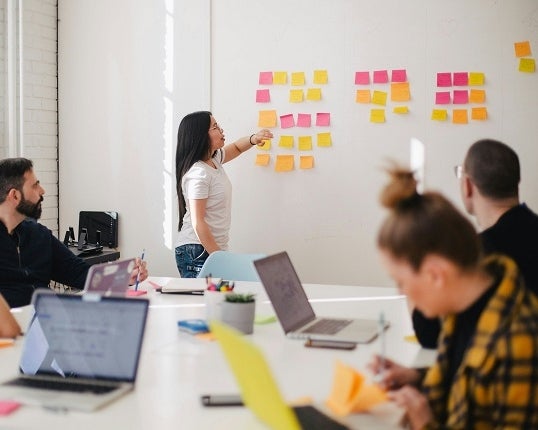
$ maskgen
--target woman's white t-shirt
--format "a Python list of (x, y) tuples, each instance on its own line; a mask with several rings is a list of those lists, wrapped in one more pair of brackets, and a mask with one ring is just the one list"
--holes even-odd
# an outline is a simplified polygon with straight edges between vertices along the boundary
[(215, 169), (202, 161), (195, 162), (182, 179), (182, 190), (186, 203), (186, 210), (181, 231), (179, 232), (176, 247), (186, 244), (197, 244), (201, 243), (193, 227), (189, 205), (189, 200), (196, 199), (207, 199), (205, 219), (218, 246), (223, 250), (228, 249), (229, 233), (231, 222), (231, 208), (232, 188), (231, 183), (222, 165), (225, 154), (223, 150), (219, 148), (212, 160), (216, 167)]

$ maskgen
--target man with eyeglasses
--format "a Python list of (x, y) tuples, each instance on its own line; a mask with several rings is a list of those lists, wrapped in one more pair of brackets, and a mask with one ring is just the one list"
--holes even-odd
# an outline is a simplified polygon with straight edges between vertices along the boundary
[[(517, 153), (505, 144), (491, 139), (483, 139), (474, 143), (467, 152), (463, 165), (455, 166), (455, 173), (460, 181), (462, 201), (467, 212), (475, 217), (480, 230), (480, 235), (484, 254), (500, 253), (510, 256), (518, 265), (528, 288), (538, 295), (538, 215), (519, 200), (520, 165)], [(416, 336), (423, 347), (436, 348), (440, 325), (439, 320), (426, 319), (419, 311), (415, 310), (412, 316)]]

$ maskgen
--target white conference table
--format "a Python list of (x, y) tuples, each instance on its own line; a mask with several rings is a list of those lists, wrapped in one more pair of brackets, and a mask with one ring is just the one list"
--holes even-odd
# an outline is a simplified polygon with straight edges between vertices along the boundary
[[(135, 390), (94, 413), (72, 412), (53, 412), (38, 407), (24, 406), (10, 415), (0, 418), (0, 429), (57, 429), (70, 428), (99, 430), (112, 429), (262, 429), (267, 428), (245, 407), (203, 407), (199, 399), (202, 394), (238, 393), (237, 385), (217, 342), (201, 340), (177, 329), (177, 320), (205, 317), (204, 297), (200, 295), (178, 295), (157, 293), (147, 280), (139, 286), (147, 291), (150, 305), (145, 336)], [(380, 352), (380, 342), (376, 340), (366, 345), (359, 345), (354, 351), (342, 351), (330, 349), (304, 348), (303, 341), (287, 339), (278, 322), (254, 326), (254, 334), (246, 336), (262, 349), (283, 395), (289, 402), (306, 397), (313, 399), (314, 404), (322, 405), (330, 393), (336, 359), (352, 366), (363, 373), (368, 374), (366, 366), (373, 354)], [(378, 319), (381, 310), (391, 325), (385, 335), (387, 357), (409, 366), (423, 366), (432, 363), (435, 351), (422, 349), (417, 343), (407, 341), (404, 337), (413, 333), (406, 299), (391, 288), (305, 284), (305, 290), (317, 315)], [(394, 415), (384, 413), (382, 408), (379, 414), (354, 414), (342, 420), (351, 426), (374, 429), (394, 428)], [(14, 347), (0, 348), (0, 380), (5, 380), (17, 374), (17, 368), (23, 339), (19, 337)], [(236, 292), (254, 292), (256, 296), (256, 316), (270, 316), (275, 314), (260, 283), (253, 282), (236, 282)], [(152, 282), (162, 285), (170, 279), (151, 277)]]

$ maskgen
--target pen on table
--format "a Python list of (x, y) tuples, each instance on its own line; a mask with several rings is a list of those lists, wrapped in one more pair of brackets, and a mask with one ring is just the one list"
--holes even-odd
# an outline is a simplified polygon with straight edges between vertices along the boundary
[(381, 349), (380, 354), (380, 379), (382, 380), (385, 367), (386, 363), (385, 362), (386, 349), (385, 351), (385, 320), (384, 313), (382, 310), (379, 317), (379, 324)]
[[(138, 289), (140, 277), (140, 268), (139, 268), (136, 279), (135, 287), (134, 290), (137, 291)], [(143, 263), (145, 253), (145, 249), (143, 249), (140, 259), (142, 264), (142, 261)]]

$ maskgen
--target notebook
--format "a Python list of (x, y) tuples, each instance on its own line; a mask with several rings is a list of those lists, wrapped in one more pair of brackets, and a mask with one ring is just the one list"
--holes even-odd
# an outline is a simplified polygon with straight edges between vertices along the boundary
[(240, 388), (243, 403), (262, 421), (270, 428), (277, 429), (297, 430), (301, 429), (316, 430), (338, 430), (347, 429), (347, 427), (339, 423), (312, 406), (303, 406), (291, 407), (286, 404), (273, 377), (267, 362), (258, 347), (246, 340), (242, 334), (228, 326), (215, 320), (210, 323), (211, 331), (217, 339), (230, 366)]
[(135, 258), (121, 260), (92, 265), (89, 269), (84, 288), (84, 293), (96, 293), (106, 295), (125, 295), (129, 287), (130, 277), (135, 265)]
[(32, 299), (35, 312), (25, 336), (19, 367), (19, 376), (0, 384), (0, 398), (12, 400), (31, 405), (36, 405), (61, 410), (93, 411), (118, 398), (134, 388), (145, 327), (149, 300), (120, 297), (106, 297), (99, 295), (56, 295), (52, 291), (37, 290)]
[[(377, 320), (361, 319), (350, 319), (317, 317), (310, 303), (289, 257), (285, 251), (271, 256), (254, 261), (255, 267), (285, 333), (288, 337), (303, 339), (324, 339), (362, 343), (367, 343), (373, 340), (382, 329)], [(388, 323), (384, 323), (383, 329), (388, 328)]]
[(159, 291), (164, 294), (198, 294), (202, 295), (207, 287), (205, 278), (173, 278), (169, 280), (163, 285)]

